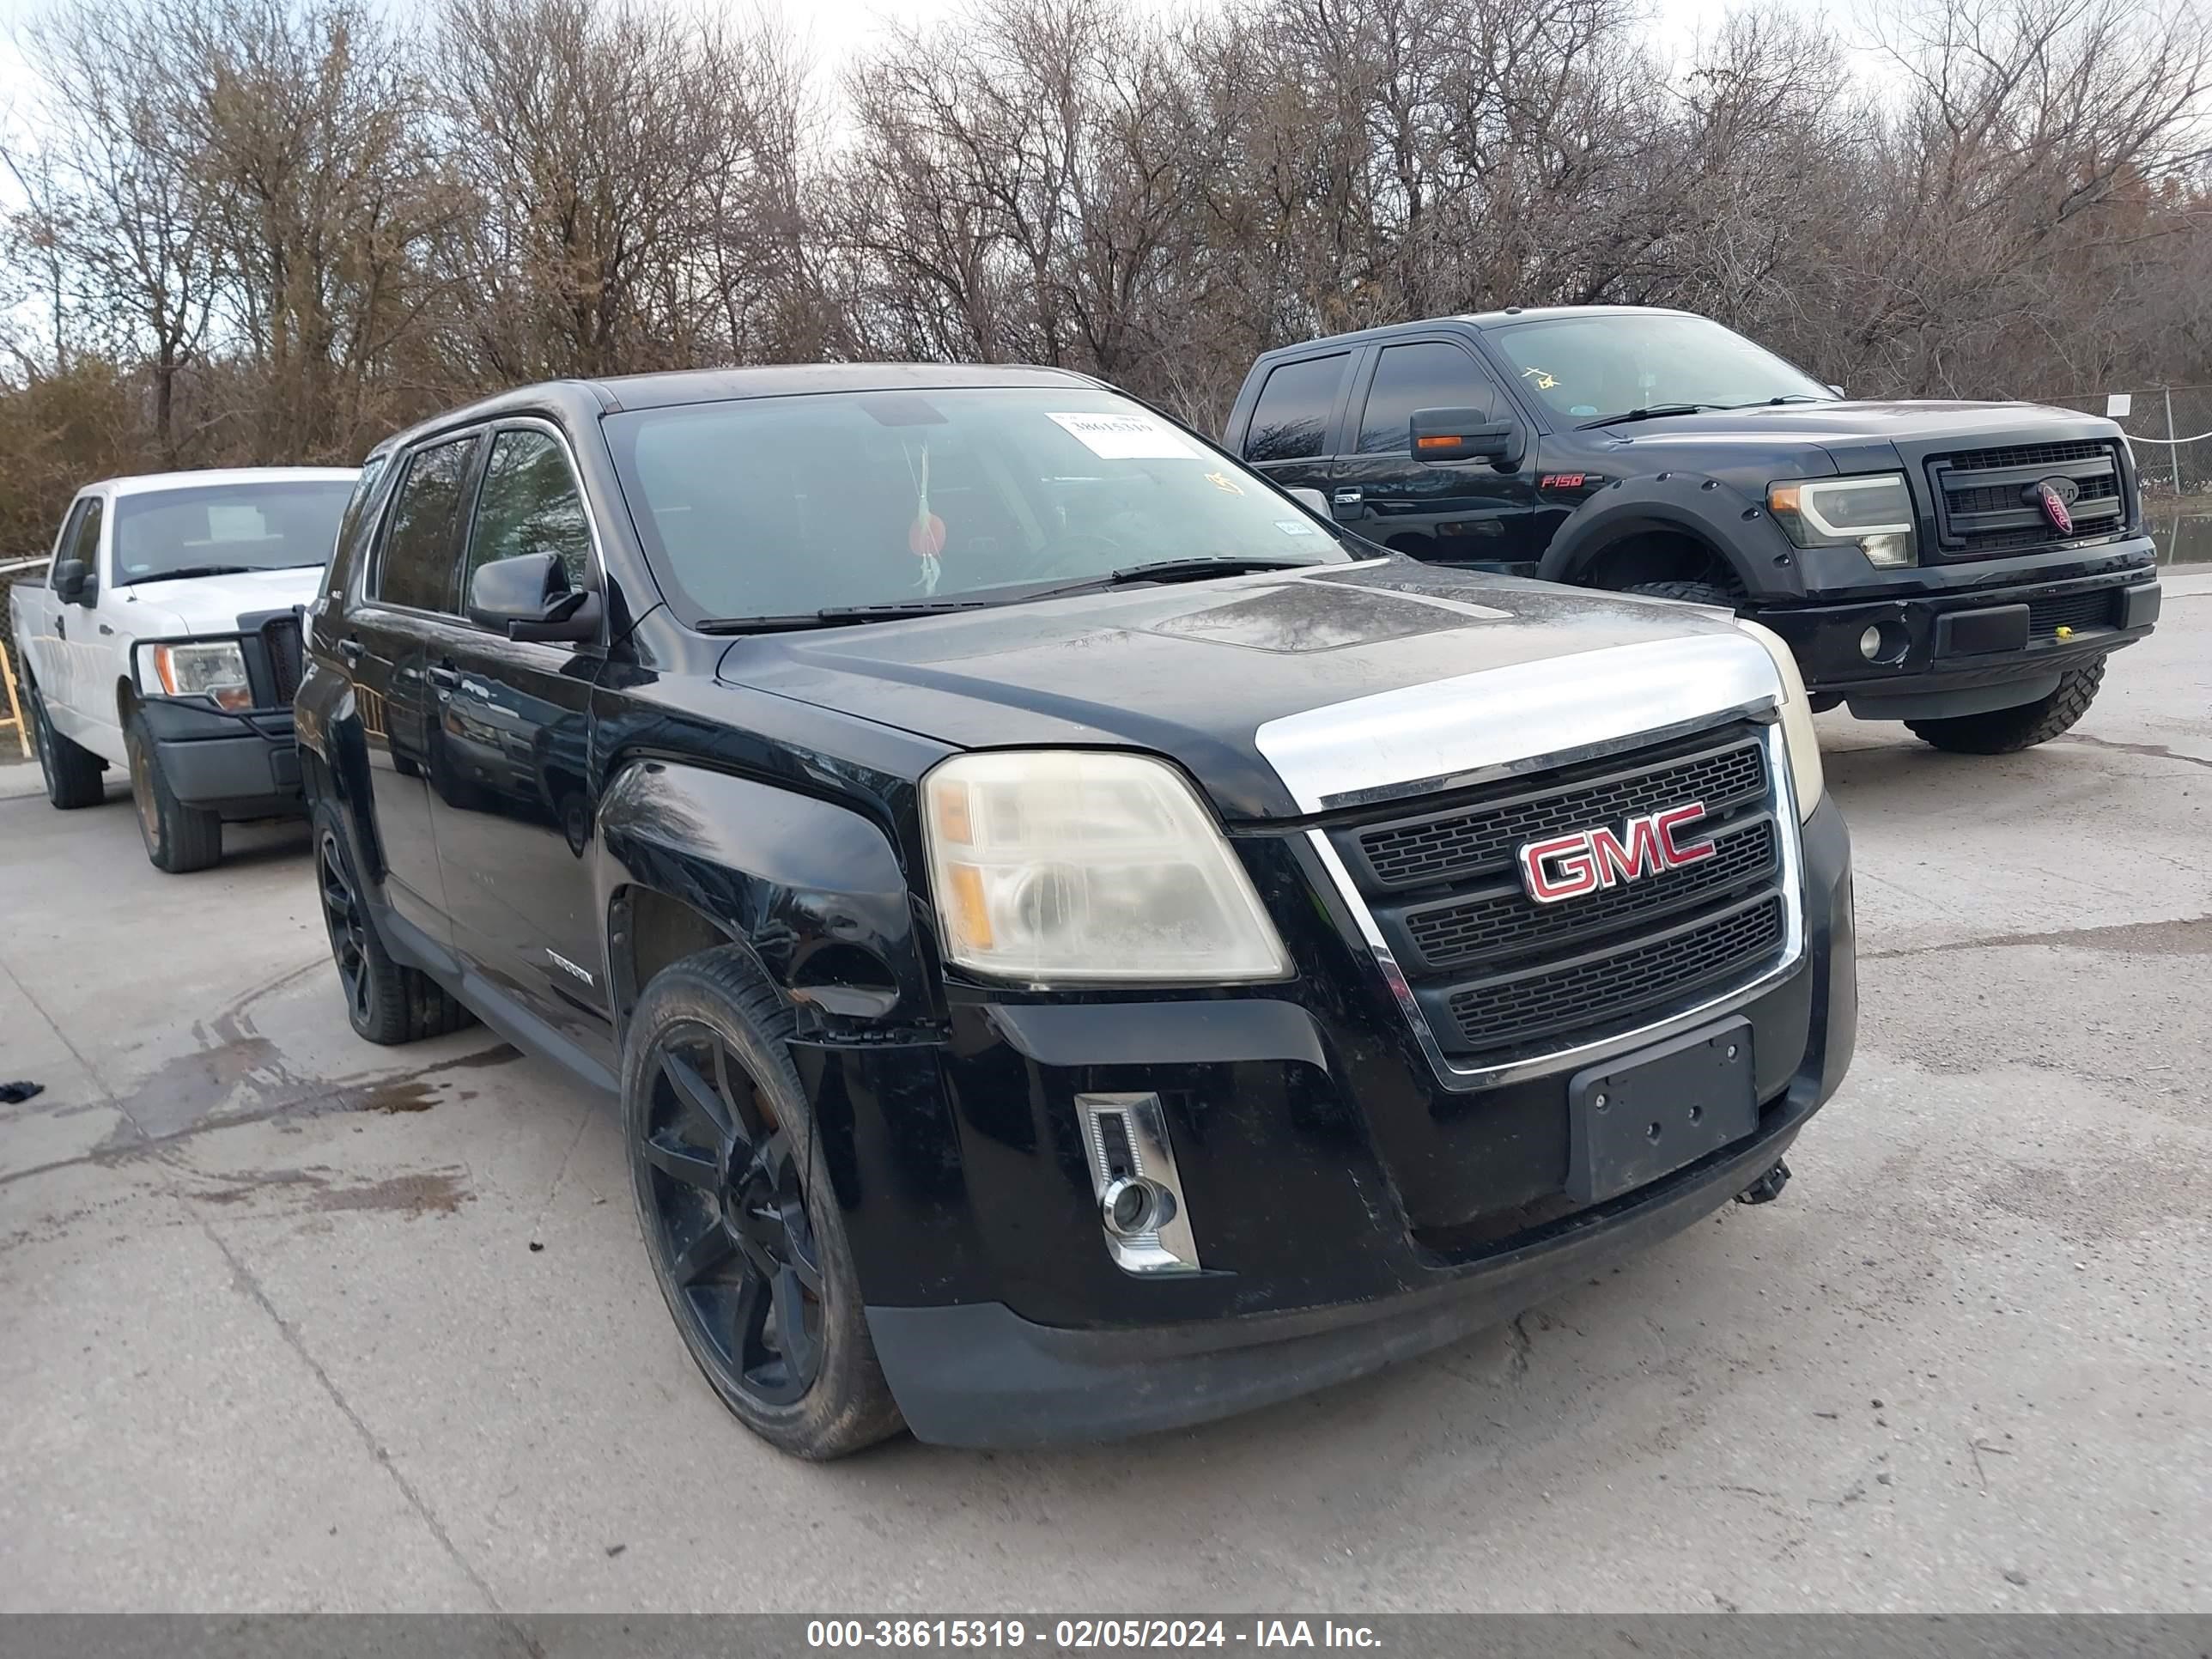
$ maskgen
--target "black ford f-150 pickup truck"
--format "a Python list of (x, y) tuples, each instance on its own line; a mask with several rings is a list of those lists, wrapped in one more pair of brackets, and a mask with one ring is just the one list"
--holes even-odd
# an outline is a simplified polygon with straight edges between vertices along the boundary
[(296, 714), (331, 943), (353, 1024), (386, 1043), (449, 1030), (466, 1012), (618, 1095), (650, 1262), (690, 1353), (732, 1410), (781, 1448), (832, 1456), (907, 1425), (926, 1440), (1010, 1445), (1187, 1425), (1352, 1376), (1506, 1317), (1728, 1202), (1778, 1192), (1784, 1152), (1847, 1066), (1856, 1011), (1848, 846), (1787, 649), (1759, 629), (1686, 606), (1434, 568), (1367, 548), (1188, 432), (1082, 376), (1032, 368), (856, 366), (679, 374), (521, 390), (418, 427), (373, 454), (309, 630)]
[(1677, 311), (1597, 307), (1520, 309), (1409, 323), (1312, 341), (1263, 356), (1249, 373), (1229, 420), (1227, 444), (1281, 485), (1328, 491), (1336, 520), (1366, 540), (1429, 561), (1723, 605), (1788, 640), (1818, 709), (1845, 702), (1858, 718), (1900, 720), (1937, 748), (1973, 753), (2011, 752), (2057, 737), (2089, 707), (2112, 652), (2149, 633), (2160, 601), (2129, 448), (2116, 423), (2062, 409), (1993, 402), (1853, 402), (1717, 323)]

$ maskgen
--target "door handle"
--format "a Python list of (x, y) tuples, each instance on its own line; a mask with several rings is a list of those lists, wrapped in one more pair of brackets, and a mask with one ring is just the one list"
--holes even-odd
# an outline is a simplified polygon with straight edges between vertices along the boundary
[(428, 668), (424, 677), (434, 685), (449, 690), (459, 684), (460, 677), (457, 670), (449, 665), (440, 665)]
[(357, 664), (363, 656), (365, 649), (362, 641), (356, 637), (349, 636), (339, 640), (337, 646), (337, 653), (349, 664)]
[(58, 614), (55, 617), (55, 631), (57, 639), (65, 641), (67, 637), (66, 632), (65, 617)]
[(1339, 506), (1356, 506), (1360, 504), (1363, 499), (1362, 489), (1356, 488), (1342, 488), (1335, 490), (1334, 496), (1334, 504)]
[(111, 635), (113, 632), (113, 628), (103, 622), (98, 624), (98, 632), (104, 635)]

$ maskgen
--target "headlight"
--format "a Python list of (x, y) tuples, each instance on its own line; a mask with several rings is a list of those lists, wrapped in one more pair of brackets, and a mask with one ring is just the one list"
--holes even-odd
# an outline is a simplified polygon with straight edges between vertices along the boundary
[(153, 646), (146, 650), (145, 688), (174, 696), (206, 696), (221, 708), (236, 710), (252, 707), (252, 697), (242, 651), (234, 641), (215, 641)]
[(1820, 803), (1824, 789), (1824, 775), (1808, 695), (1789, 646), (1780, 637), (1756, 623), (1739, 618), (1735, 623), (1765, 647), (1781, 678), (1784, 689), (1781, 719), (1799, 815), (1802, 820), (1808, 818)]
[(1913, 514), (1909, 489), (1902, 472), (1783, 483), (1769, 486), (1768, 507), (1797, 546), (1857, 545), (1875, 566), (1910, 566), (1916, 559)]
[(1164, 763), (1139, 756), (1076, 750), (963, 755), (941, 763), (923, 780), (923, 814), (930, 879), (948, 958), (981, 973), (1028, 982), (1212, 981), (1277, 979), (1291, 971), (1285, 952), (1241, 866), (1181, 775)]

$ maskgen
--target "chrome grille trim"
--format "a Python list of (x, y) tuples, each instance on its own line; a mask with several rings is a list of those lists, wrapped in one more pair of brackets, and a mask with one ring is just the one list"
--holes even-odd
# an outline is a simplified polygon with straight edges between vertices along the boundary
[[(1742, 982), (1638, 1027), (1571, 1047), (1490, 1065), (1465, 1066), (1448, 1056), (1383, 932), (1325, 830), (1308, 829), (1306, 841), (1328, 875), (1442, 1087), (1456, 1092), (1492, 1087), (1599, 1061), (1667, 1038), (1750, 1003), (1797, 970), (1805, 955), (1805, 928), (1801, 821), (1780, 722), (1765, 727), (1771, 811), (1781, 835), (1778, 890), (1784, 906), (1784, 935), (1780, 950)], [(1547, 757), (1547, 766), (1567, 764), (1575, 756)], [(1647, 744), (1662, 734), (1645, 732), (1637, 740)]]

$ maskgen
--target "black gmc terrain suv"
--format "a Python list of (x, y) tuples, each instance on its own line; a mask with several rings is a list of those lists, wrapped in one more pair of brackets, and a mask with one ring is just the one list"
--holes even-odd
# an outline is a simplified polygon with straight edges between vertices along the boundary
[(2109, 653), (2149, 633), (2160, 602), (2129, 449), (2115, 423), (2063, 409), (1989, 402), (1852, 402), (1719, 324), (1678, 311), (1570, 307), (1440, 319), (1324, 338), (1266, 355), (1250, 370), (1230, 419), (1227, 443), (1280, 485), (1328, 491), (1335, 519), (1362, 538), (1425, 561), (1723, 605), (1788, 640), (1818, 710), (1846, 702), (1857, 718), (1899, 720), (1939, 749), (2005, 753), (2048, 740), (2075, 723), (2096, 694)]
[(647, 1254), (684, 1343), (730, 1409), (780, 1448), (827, 1457), (896, 1431), (970, 1445), (1102, 1437), (1201, 1420), (1352, 1376), (1504, 1318), (1726, 1203), (1779, 1190), (1784, 1152), (1842, 1078), (1856, 1009), (1848, 848), (1788, 651), (1762, 629), (1691, 607), (1434, 568), (1360, 544), (1192, 434), (1083, 377), (1042, 369), (872, 366), (704, 373), (524, 389), (418, 427), (372, 455), (308, 629), (296, 713), (329, 934), (353, 1025), (383, 1043), (484, 1021), (618, 1096)]

